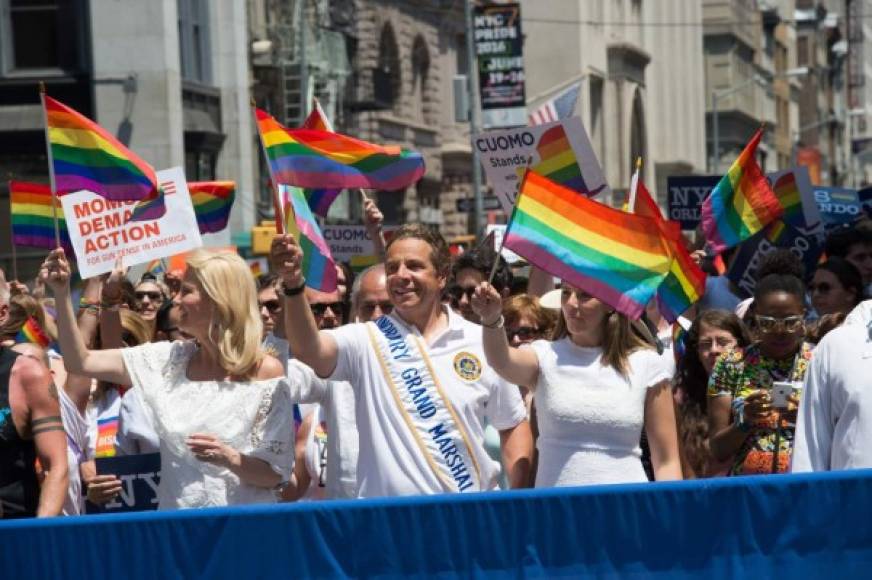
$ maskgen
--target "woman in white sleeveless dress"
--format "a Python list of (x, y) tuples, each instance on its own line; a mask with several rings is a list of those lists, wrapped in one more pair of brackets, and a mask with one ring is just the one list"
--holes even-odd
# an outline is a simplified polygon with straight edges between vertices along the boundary
[(484, 283), (476, 291), (471, 304), (482, 319), (484, 349), (487, 361), (500, 376), (512, 383), (532, 386), (538, 414), (539, 436), (537, 443), (539, 454), (536, 487), (572, 486), (594, 484), (645, 482), (647, 478), (641, 460), (640, 438), (643, 427), (648, 437), (656, 480), (682, 479), (671, 390), (673, 364), (635, 334), (627, 317), (582, 290), (564, 284), (555, 341), (538, 340), (522, 348), (510, 347), (502, 327), (501, 299), (491, 285)]
[(89, 351), (83, 342), (74, 319), (69, 287), (70, 267), (62, 249), (53, 250), (40, 269), (40, 278), (54, 291), (57, 304), (60, 341), (67, 370), (108, 382), (138, 387), (160, 439), (161, 481), (158, 491), (159, 509), (163, 509), (275, 502), (273, 489), (290, 479), (293, 462), (293, 430), (292, 407), (282, 365), (261, 351), (262, 324), (256, 306), (254, 282), (244, 261), (236, 255), (198, 251), (188, 257), (188, 269), (176, 300), (181, 312), (180, 328), (196, 339), (192, 342), (152, 343), (125, 349)]

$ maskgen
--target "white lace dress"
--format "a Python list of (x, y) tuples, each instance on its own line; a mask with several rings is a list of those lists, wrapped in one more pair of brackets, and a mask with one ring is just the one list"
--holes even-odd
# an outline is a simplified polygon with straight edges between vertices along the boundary
[(276, 502), (271, 489), (257, 487), (244, 483), (228, 469), (199, 461), (184, 442), (193, 433), (214, 434), (239, 452), (265, 461), (285, 480), (289, 479), (293, 464), (293, 412), (285, 377), (260, 381), (243, 382), (223, 381), (192, 381), (187, 378), (188, 363), (198, 346), (189, 342), (159, 342), (122, 350), (125, 365), (134, 386), (140, 388), (145, 406), (152, 415), (153, 424), (160, 440), (161, 462), (161, 479), (158, 491), (159, 509), (166, 509)]

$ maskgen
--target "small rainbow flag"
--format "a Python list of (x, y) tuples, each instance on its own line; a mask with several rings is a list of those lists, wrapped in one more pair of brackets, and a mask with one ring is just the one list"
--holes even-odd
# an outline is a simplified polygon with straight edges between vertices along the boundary
[(290, 232), (299, 231), (297, 238), (303, 252), (303, 262), (302, 266), (303, 274), (306, 280), (306, 285), (322, 292), (334, 292), (337, 287), (337, 278), (335, 264), (331, 252), (309, 207), (302, 188), (291, 186), (279, 185), (285, 207), (286, 231)]
[[(11, 225), (14, 243), (27, 246), (52, 249), (56, 247), (54, 231), (52, 201), (51, 191), (49, 186), (34, 183), (15, 181), (9, 181)], [(69, 256), (73, 251), (62, 207), (58, 200), (57, 207), (58, 224), (61, 244)]]
[(399, 148), (379, 146), (336, 133), (305, 129), (292, 130), (282, 126), (264, 110), (256, 109), (259, 130), (268, 159), (272, 176), (276, 183), (308, 188), (354, 188), (375, 189), (392, 191), (404, 188), (418, 181), (424, 173), (424, 161), (420, 153)]
[(159, 259), (154, 259), (147, 263), (146, 267), (145, 272), (156, 276), (160, 274), (165, 272), (165, 270), (162, 261)]
[(154, 219), (163, 215), (165, 207), (154, 169), (117, 140), (103, 128), (71, 108), (46, 95), (42, 95), (46, 120), (46, 135), (51, 154), (55, 187), (58, 195), (86, 189), (113, 201), (145, 201), (145, 206), (131, 219)]
[(773, 190), (780, 204), (784, 209), (782, 219), (791, 224), (801, 227), (805, 225), (805, 217), (803, 212), (802, 199), (796, 180), (795, 175), (793, 171), (789, 171), (777, 179), (773, 185)]
[(669, 272), (657, 290), (656, 296), (660, 313), (669, 323), (674, 323), (681, 314), (702, 298), (705, 291), (706, 275), (692, 258), (688, 251), (681, 234), (680, 224), (663, 218), (661, 211), (639, 176), (638, 169), (634, 178), (635, 193), (633, 213), (653, 219), (658, 225), (661, 235), (668, 245), (673, 257)]
[(558, 124), (544, 132), (541, 136), (537, 148), (539, 162), (530, 169), (554, 182), (580, 193), (587, 195), (595, 195), (605, 187), (605, 184), (595, 191), (589, 190), (584, 180), (576, 157), (569, 140), (562, 125)]
[(650, 218), (627, 213), (604, 205), (557, 184), (531, 171), (526, 172), (512, 217), (506, 228), (504, 246), (524, 257), (531, 263), (575, 286), (583, 289), (619, 311), (637, 320), (671, 268), (672, 257), (655, 221)]
[(709, 196), (703, 203), (701, 210), (703, 234), (715, 252), (719, 252), (736, 245), (755, 234), (784, 213), (784, 208), (763, 174), (755, 158), (756, 149), (762, 137), (763, 131), (759, 129), (726, 174), (715, 187)]
[(43, 348), (47, 348), (51, 344), (51, 340), (48, 335), (44, 332), (34, 317), (29, 317), (23, 325), (17, 334), (15, 340), (16, 344), (27, 343), (35, 344)]
[(218, 232), (226, 228), (233, 203), (235, 199), (235, 181), (211, 181), (209, 182), (191, 182), (187, 184), (191, 197), (200, 233), (202, 234)]

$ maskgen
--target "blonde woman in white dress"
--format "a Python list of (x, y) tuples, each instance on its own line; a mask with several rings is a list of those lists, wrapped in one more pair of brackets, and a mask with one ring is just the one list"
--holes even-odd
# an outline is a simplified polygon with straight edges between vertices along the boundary
[(282, 364), (261, 351), (262, 324), (257, 309), (255, 285), (245, 261), (233, 254), (197, 251), (188, 258), (188, 268), (175, 301), (180, 306), (180, 328), (193, 337), (194, 341), (158, 342), (125, 349), (91, 351), (86, 348), (75, 322), (69, 289), (70, 267), (62, 249), (53, 250), (40, 269), (40, 277), (56, 294), (60, 342), (67, 370), (108, 382), (138, 387), (160, 439), (162, 479), (158, 490), (159, 509), (165, 509), (275, 502), (273, 490), (289, 481), (293, 462), (293, 432), (292, 407)]

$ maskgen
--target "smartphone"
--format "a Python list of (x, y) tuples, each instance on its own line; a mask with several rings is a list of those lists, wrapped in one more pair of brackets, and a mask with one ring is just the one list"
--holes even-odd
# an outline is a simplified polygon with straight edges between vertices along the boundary
[(788, 405), (788, 397), (794, 392), (794, 384), (790, 382), (774, 381), (770, 393), (771, 403), (773, 407), (781, 409), (786, 409)]

